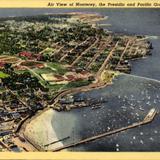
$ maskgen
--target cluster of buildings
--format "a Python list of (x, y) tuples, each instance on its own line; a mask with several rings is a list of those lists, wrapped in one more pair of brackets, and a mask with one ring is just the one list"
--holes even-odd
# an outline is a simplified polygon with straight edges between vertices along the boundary
[(47, 81), (51, 84), (65, 84), (70, 82), (84, 80), (88, 80), (92, 78), (93, 77), (94, 77), (91, 73), (86, 71), (83, 71), (79, 73), (75, 72), (67, 72), (63, 75), (58, 75), (53, 73), (41, 74), (42, 78), (46, 81)]
[[(1, 82), (0, 101), (0, 146), (2, 146), (2, 150), (11, 150), (16, 148), (16, 150), (20, 150), (18, 146), (16, 146), (12, 138), (17, 136), (16, 134), (19, 129), (19, 128), (27, 118), (35, 114), (36, 111), (44, 109), (48, 103), (47, 104), (48, 96), (47, 98), (47, 93), (43, 91), (37, 86), (34, 87), (34, 81), (29, 81), (30, 77), (32, 79), (28, 74), (25, 78), (25, 75), (23, 76), (25, 80), (26, 86), (24, 83), (22, 87), (22, 85), (21, 81), (23, 81), (23, 78), (19, 77), (21, 75), (17, 75), (17, 79), (13, 80), (14, 79), (11, 79), (13, 86), (17, 86), (13, 88), (10, 86), (10, 81), (6, 79), (5, 84), (4, 82), (4, 78)], [(29, 86), (27, 83), (28, 80)]]

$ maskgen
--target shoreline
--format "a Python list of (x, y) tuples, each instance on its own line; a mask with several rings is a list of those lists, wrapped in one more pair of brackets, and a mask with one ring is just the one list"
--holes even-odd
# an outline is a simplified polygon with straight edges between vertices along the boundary
[[(151, 81), (157, 83), (159, 83), (160, 85), (160, 81), (159, 81), (152, 79), (151, 79), (144, 77), (137, 76), (129, 74), (120, 74), (119, 76), (118, 74), (118, 78), (120, 76), (125, 76), (126, 78), (126, 76), (130, 78), (135, 78), (140, 80), (144, 79), (142, 80)], [(47, 109), (49, 110), (43, 112), (43, 113), (38, 114), (40, 115), (36, 115), (36, 117), (32, 117), (31, 122), (31, 123), (35, 123), (34, 122), (35, 120), (40, 118), (40, 120), (42, 116), (43, 117), (44, 116), (45, 118), (45, 114), (47, 119), (47, 116), (48, 118), (47, 113), (52, 112), (57, 112), (59, 114), (61, 114), (61, 112), (58, 112), (54, 110), (52, 109)], [(75, 109), (79, 110), (82, 108), (76, 108)], [(89, 90), (91, 91), (87, 91), (87, 92), (91, 92), (94, 90)], [(100, 89), (105, 89), (103, 88), (108, 87), (106, 86)], [(27, 128), (27, 125), (31, 125), (30, 124), (26, 124), (26, 126)], [(113, 85), (109, 86), (112, 87), (112, 86)], [(54, 131), (53, 131), (54, 133), (56, 132)], [(66, 112), (68, 111), (63, 111)], [(34, 126), (35, 124), (32, 125)], [(98, 88), (97, 90), (99, 90)], [(29, 121), (28, 123), (30, 123)], [(45, 151), (44, 149), (43, 151)], [(114, 85), (114, 82), (113, 83)], [(33, 139), (34, 141), (34, 138)]]
[(92, 23), (102, 21), (108, 19), (108, 16), (103, 16), (98, 13), (94, 13), (90, 12), (89, 13), (85, 12), (69, 12), (65, 13), (65, 12), (63, 13), (47, 13), (34, 15), (18, 16), (14, 16), (0, 17), (0, 22), (11, 20), (17, 20), (22, 21), (27, 19), (25, 18), (35, 18), (35, 17), (37, 18), (42, 17), (55, 16), (59, 16), (59, 15), (61, 16), (66, 15), (80, 18), (84, 18), (82, 17), (85, 16), (88, 18), (86, 22), (87, 22), (91, 21)]

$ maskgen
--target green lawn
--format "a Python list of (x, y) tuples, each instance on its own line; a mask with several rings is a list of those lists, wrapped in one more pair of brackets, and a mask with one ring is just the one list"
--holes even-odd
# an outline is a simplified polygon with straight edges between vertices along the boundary
[(54, 84), (52, 85), (48, 85), (49, 89), (52, 91), (58, 91), (66, 85), (62, 84)]
[(55, 69), (55, 73), (62, 75), (66, 73), (67, 71), (67, 70), (63, 65), (56, 63), (48, 63), (47, 66), (48, 64), (48, 68), (49, 66), (52, 70), (53, 68), (53, 72)]
[(5, 78), (9, 77), (9, 75), (1, 71), (0, 72), (0, 78)]
[(23, 74), (24, 72), (28, 72), (28, 70), (15, 70), (15, 73), (19, 74)]
[(77, 81), (70, 82), (67, 84), (58, 84), (48, 85), (48, 88), (51, 89), (49, 90), (53, 92), (54, 91), (58, 91), (68, 89), (79, 87), (86, 86), (90, 84), (91, 82), (87, 80), (81, 80)]
[(45, 74), (55, 72), (53, 70), (48, 67), (44, 67), (46, 68), (36, 69), (32, 69), (38, 74)]
[(87, 80), (81, 80), (77, 81), (74, 81), (67, 84), (64, 88), (67, 89), (79, 87), (86, 86), (90, 84), (91, 82)]

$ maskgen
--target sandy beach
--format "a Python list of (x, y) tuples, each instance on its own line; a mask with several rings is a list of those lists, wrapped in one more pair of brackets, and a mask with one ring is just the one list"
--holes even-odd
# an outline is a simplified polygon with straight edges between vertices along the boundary
[(42, 150), (48, 150), (59, 147), (63, 146), (64, 145), (60, 142), (55, 143), (45, 147), (46, 144), (49, 144), (54, 142), (58, 140), (57, 136), (52, 126), (51, 121), (55, 113), (55, 111), (51, 109), (38, 116), (28, 124), (27, 125), (24, 132), (25, 138), (26, 138), (34, 144), (36, 144), (42, 148)]

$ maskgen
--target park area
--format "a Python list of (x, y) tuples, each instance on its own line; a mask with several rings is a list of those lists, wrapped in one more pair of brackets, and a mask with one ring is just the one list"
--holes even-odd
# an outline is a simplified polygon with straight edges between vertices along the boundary
[(3, 78), (1, 79), (9, 77), (9, 75), (1, 71), (0, 72), (0, 78)]

